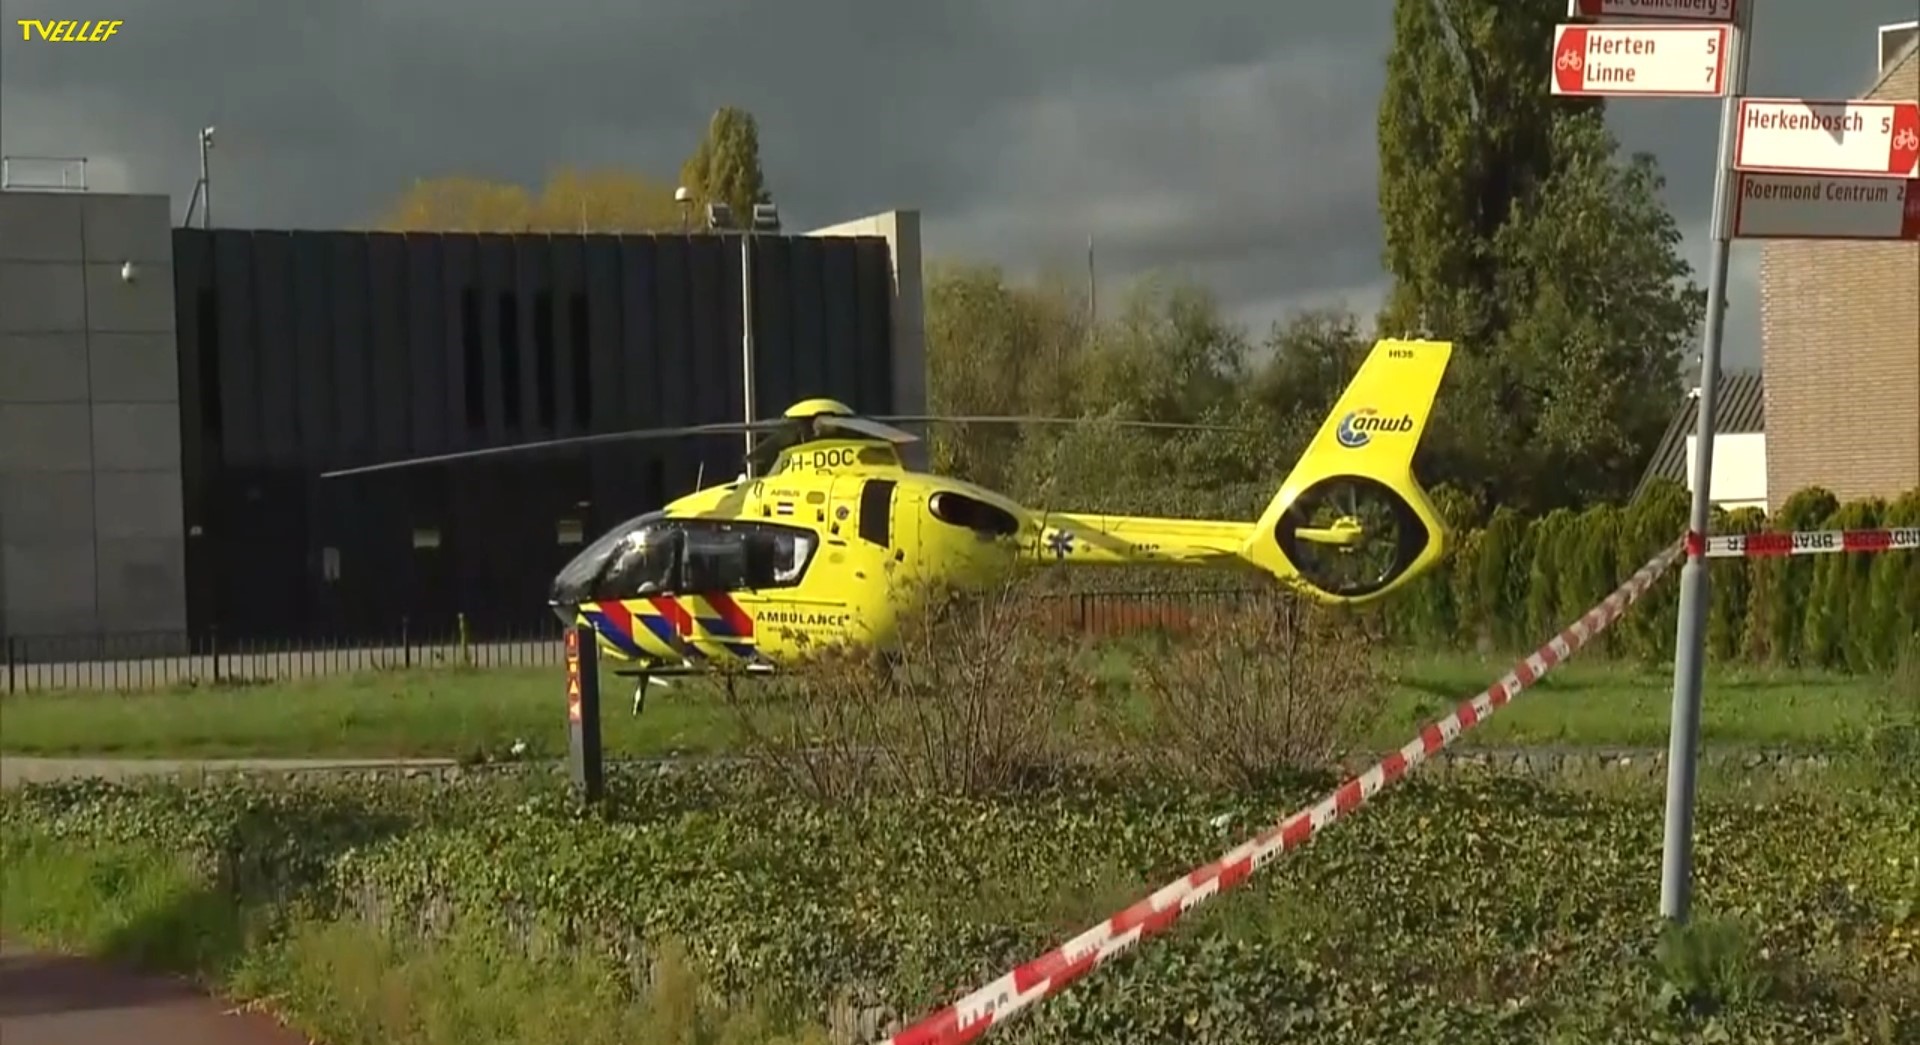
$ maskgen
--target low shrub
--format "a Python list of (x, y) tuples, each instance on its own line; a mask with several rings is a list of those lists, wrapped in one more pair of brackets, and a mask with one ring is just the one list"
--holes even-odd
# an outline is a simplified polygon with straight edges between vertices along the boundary
[(749, 686), (727, 687), (728, 701), (755, 760), (780, 785), (828, 802), (878, 794), (987, 796), (1031, 789), (1070, 773), (1153, 772), (1171, 781), (1213, 786), (1248, 786), (1336, 767), (1356, 733), (1376, 719), (1389, 687), (1377, 663), (1383, 634), (1376, 616), (1325, 607), (1276, 584), (1198, 603), (1190, 611), (1190, 628), (1137, 634), (1125, 662), (1126, 680), (1101, 670), (1123, 650), (1043, 626), (1059, 603), (1046, 578), (1029, 575), (979, 593), (932, 590), (901, 617), (897, 647), (884, 657), (859, 649), (822, 649), (791, 673)]
[(884, 658), (859, 648), (825, 648), (790, 672), (749, 688), (728, 687), (729, 701), (751, 753), (780, 780), (815, 797), (830, 800), (871, 793), (984, 795), (1007, 790), (1061, 762), (1070, 740), (1061, 728), (1085, 702), (1093, 682), (1080, 657), (1087, 639), (1062, 634), (1045, 626), (1055, 601), (1034, 576), (1024, 576), (973, 594), (940, 587), (917, 592), (899, 618), (897, 646)]
[(1378, 662), (1379, 635), (1376, 624), (1365, 616), (1322, 606), (1275, 585), (1248, 593), (1236, 606), (1210, 605), (1196, 613), (1194, 633), (1136, 660), (1137, 685), (1145, 692), (1152, 730), (1134, 742), (1179, 778), (1227, 788), (1258, 786), (1292, 774), (1330, 771), (1349, 750), (1355, 733), (1375, 720), (1385, 702), (1387, 684)]

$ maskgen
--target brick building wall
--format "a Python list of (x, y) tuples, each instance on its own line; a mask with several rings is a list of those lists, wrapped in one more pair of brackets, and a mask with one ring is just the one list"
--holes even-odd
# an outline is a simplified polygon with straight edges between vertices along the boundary
[[(1890, 497), (1920, 486), (1920, 242), (1769, 241), (1762, 246), (1760, 285), (1767, 444), (1767, 491), (1773, 509), (1794, 492), (1812, 485), (1825, 486), (1843, 500), (1874, 496)], [(1874, 79), (1870, 99), (1920, 99), (1920, 55), (1910, 44)]]

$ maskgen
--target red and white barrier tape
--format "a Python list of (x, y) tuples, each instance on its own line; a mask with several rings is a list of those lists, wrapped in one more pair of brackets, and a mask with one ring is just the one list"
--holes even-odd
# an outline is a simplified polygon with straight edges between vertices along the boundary
[(1920, 550), (1920, 527), (1886, 529), (1768, 532), (1707, 536), (1703, 553), (1707, 557), (1765, 557), (1852, 552), (1879, 552), (1899, 550)]
[(1055, 994), (1092, 969), (1149, 936), (1163, 932), (1190, 909), (1235, 886), (1286, 851), (1299, 847), (1337, 820), (1350, 813), (1515, 698), (1609, 627), (1685, 552), (1684, 542), (1676, 542), (1640, 569), (1601, 603), (1513, 667), (1509, 673), (1438, 721), (1426, 726), (1415, 739), (1365, 772), (1349, 780), (1313, 806), (1296, 813), (1211, 862), (1170, 883), (1111, 918), (974, 991), (887, 1039), (882, 1045), (953, 1045), (974, 1040), (1034, 1003)]

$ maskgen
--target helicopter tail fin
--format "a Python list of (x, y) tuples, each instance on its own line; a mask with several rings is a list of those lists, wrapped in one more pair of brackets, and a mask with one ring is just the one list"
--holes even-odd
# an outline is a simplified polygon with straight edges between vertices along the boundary
[[(1412, 460), (1425, 430), (1453, 351), (1451, 342), (1386, 339), (1377, 341), (1248, 537), (1240, 555), (1276, 576), (1301, 579), (1326, 593), (1357, 602), (1398, 586), (1400, 575), (1418, 571), (1438, 558), (1443, 550), (1440, 521), (1412, 474)], [(1342, 581), (1308, 564), (1315, 551), (1348, 546), (1350, 534), (1325, 525), (1330, 513), (1316, 509), (1334, 493), (1356, 492), (1391, 514), (1399, 526), (1397, 566), (1389, 580)]]

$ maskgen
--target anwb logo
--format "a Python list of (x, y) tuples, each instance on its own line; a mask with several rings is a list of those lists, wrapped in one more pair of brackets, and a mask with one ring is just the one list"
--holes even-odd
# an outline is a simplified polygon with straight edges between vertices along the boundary
[(1381, 417), (1375, 408), (1361, 408), (1344, 415), (1337, 426), (1336, 439), (1341, 446), (1352, 449), (1360, 448), (1370, 444), (1374, 433), (1407, 433), (1415, 429), (1414, 421), (1410, 414), (1404, 414), (1397, 418)]

